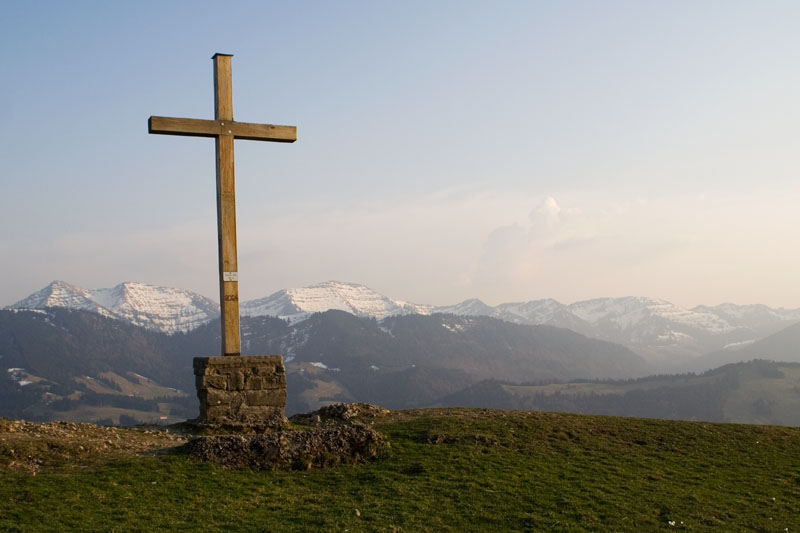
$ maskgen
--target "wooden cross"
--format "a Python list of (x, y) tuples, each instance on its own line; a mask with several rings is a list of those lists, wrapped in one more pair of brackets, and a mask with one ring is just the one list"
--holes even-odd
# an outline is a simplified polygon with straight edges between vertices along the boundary
[(280, 142), (296, 142), (296, 127), (237, 122), (233, 120), (231, 55), (217, 53), (212, 58), (214, 65), (215, 120), (207, 120), (151, 116), (148, 121), (149, 133), (188, 136), (210, 137), (215, 138), (219, 267), (222, 343), (222, 355), (237, 356), (241, 354), (235, 207), (234, 139), (241, 139)]

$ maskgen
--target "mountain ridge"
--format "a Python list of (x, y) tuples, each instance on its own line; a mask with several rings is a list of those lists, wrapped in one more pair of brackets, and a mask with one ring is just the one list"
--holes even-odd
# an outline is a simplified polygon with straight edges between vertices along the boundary
[[(676, 368), (695, 357), (719, 350), (745, 346), (800, 320), (800, 309), (771, 308), (760, 304), (740, 305), (725, 303), (714, 306), (701, 305), (690, 309), (682, 308), (664, 300), (645, 297), (620, 297), (598, 298), (565, 304), (552, 299), (512, 302), (491, 306), (478, 299), (471, 299), (449, 306), (437, 306), (411, 303), (385, 296), (363, 285), (336, 281), (329, 281), (306, 287), (279, 290), (267, 297), (241, 302), (241, 316), (274, 316), (294, 324), (306, 320), (315, 313), (338, 309), (357, 316), (382, 320), (388, 317), (442, 313), (463, 316), (486, 316), (517, 324), (554, 326), (570, 329), (583, 335), (624, 345), (667, 370)], [(216, 318), (219, 314), (217, 304), (209, 299), (186, 290), (126, 282), (109, 289), (85, 289), (60, 281), (56, 281), (9, 307), (19, 309), (41, 309), (47, 307), (64, 307), (90, 311), (168, 333), (189, 331)]]
[[(513, 324), (487, 317), (459, 317), (452, 315), (411, 315), (390, 317), (381, 322), (333, 309), (294, 325), (271, 316), (242, 318), (243, 355), (282, 354), (286, 365), (288, 388), (287, 410), (296, 412), (332, 401), (364, 401), (397, 407), (418, 407), (493, 375), (505, 379), (562, 379), (599, 377), (628, 378), (648, 374), (648, 363), (627, 348), (559, 328)], [(183, 409), (193, 401), (194, 378), (191, 358), (219, 353), (219, 318), (187, 333), (166, 334), (87, 311), (58, 308), (43, 310), (0, 310), (0, 416), (46, 418), (82, 406), (134, 407), (147, 399), (135, 391), (145, 386), (167, 396), (181, 396), (184, 400), (169, 399)]]
[[(442, 314), (393, 316), (379, 321), (332, 309), (295, 324), (269, 316), (242, 318), (242, 346), (244, 355), (283, 354), (288, 384), (287, 411), (298, 412), (336, 401), (375, 403), (397, 409), (449, 404), (511, 409), (571, 410), (630, 416), (725, 419), (724, 411), (739, 413), (729, 419), (748, 422), (758, 415), (762, 423), (796, 424), (797, 416), (789, 417), (800, 401), (800, 324), (791, 326), (741, 350), (724, 353), (744, 360), (761, 359), (747, 367), (753, 370), (745, 381), (727, 380), (714, 385), (709, 374), (668, 376), (657, 372), (643, 358), (624, 346), (586, 337), (564, 328), (515, 324), (490, 317), (470, 317)], [(87, 311), (51, 307), (46, 310), (0, 310), (0, 416), (45, 419), (65, 417), (95, 420), (134, 415), (141, 420), (194, 416), (192, 357), (218, 353), (220, 331), (218, 318), (187, 333), (166, 334)], [(728, 363), (698, 358), (697, 363)]]
[(356, 316), (374, 318), (378, 320), (391, 316), (410, 314), (430, 314), (433, 306), (420, 305), (393, 299), (382, 295), (363, 285), (352, 283), (333, 281), (327, 281), (309, 287), (279, 290), (267, 297), (243, 302), (240, 307), (242, 316), (274, 316), (296, 322), (303, 320), (313, 313), (334, 310), (346, 311)]
[(119, 319), (131, 324), (170, 333), (189, 331), (219, 315), (217, 304), (208, 298), (184, 289), (161, 287), (135, 282), (124, 282), (110, 288), (100, 289), (87, 289), (57, 280), (40, 290), (6, 308), (9, 309), (43, 309), (49, 307), (58, 307), (95, 312), (107, 317)]

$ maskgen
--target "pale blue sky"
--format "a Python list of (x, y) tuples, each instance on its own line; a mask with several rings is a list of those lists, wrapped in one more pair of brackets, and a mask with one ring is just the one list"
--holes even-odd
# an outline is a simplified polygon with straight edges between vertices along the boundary
[(331, 279), (363, 283), (390, 296), (422, 303), (447, 304), (475, 296), (491, 303), (552, 297), (564, 302), (602, 296), (649, 295), (687, 306), (728, 301), (800, 308), (800, 207), (800, 3), (794, 1), (376, 2), (228, 2), (221, 11), (218, 2), (6, 2), (1, 17), (3, 119), (0, 134), (1, 177), (0, 305), (8, 305), (58, 278), (86, 287), (106, 287), (127, 280), (185, 288), (217, 297), (213, 141), (205, 139), (147, 135), (148, 115), (213, 118), (212, 54), (233, 53), (235, 119), (298, 126), (299, 141), (293, 145), (237, 141), (236, 162), (241, 292), (244, 299)]

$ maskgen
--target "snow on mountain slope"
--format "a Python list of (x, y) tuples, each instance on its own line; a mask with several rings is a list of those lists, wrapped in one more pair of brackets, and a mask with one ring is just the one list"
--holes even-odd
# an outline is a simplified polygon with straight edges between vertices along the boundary
[(771, 309), (765, 306), (736, 306), (728, 304), (712, 307), (682, 308), (664, 300), (642, 297), (625, 297), (621, 298), (601, 298), (577, 302), (567, 305), (550, 299), (501, 304), (491, 307), (478, 300), (471, 300), (446, 308), (436, 308), (435, 312), (471, 315), (486, 315), (506, 321), (524, 324), (541, 324), (571, 329), (584, 335), (623, 344), (654, 362), (662, 363), (667, 367), (675, 364), (682, 359), (694, 357), (726, 346), (735, 347), (773, 333), (779, 329), (800, 320), (800, 311)]
[(412, 314), (430, 314), (431, 306), (418, 305), (388, 298), (362, 285), (333, 281), (328, 281), (310, 287), (281, 290), (265, 298), (244, 302), (239, 306), (242, 316), (258, 316), (269, 315), (287, 319), (293, 322), (303, 320), (313, 313), (331, 310), (342, 310), (358, 316), (371, 317), (379, 320), (389, 316)]
[(770, 324), (776, 322), (795, 322), (800, 321), (800, 309), (771, 308), (762, 304), (740, 305), (729, 303), (725, 303), (715, 306), (696, 306), (692, 311), (711, 313), (721, 317), (733, 324), (740, 325)]
[(500, 319), (511, 322), (526, 324), (545, 325), (566, 328), (586, 335), (595, 336), (591, 325), (580, 317), (570, 311), (568, 307), (553, 299), (545, 299), (532, 301), (500, 304), (496, 307), (495, 316)]
[(469, 299), (457, 304), (449, 306), (436, 307), (433, 311), (437, 313), (450, 314), (468, 316), (494, 316), (495, 309), (478, 299)]
[[(666, 301), (644, 297), (600, 298), (565, 305), (555, 300), (547, 299), (501, 304), (493, 307), (477, 299), (467, 300), (456, 305), (439, 307), (409, 303), (384, 296), (362, 285), (332, 281), (307, 287), (281, 290), (265, 298), (242, 302), (239, 308), (242, 316), (275, 316), (296, 323), (304, 320), (314, 313), (333, 309), (379, 320), (396, 315), (442, 313), (469, 316), (488, 316), (520, 324), (545, 325), (567, 328), (587, 336), (623, 344), (651, 360), (661, 360), (667, 364), (727, 347), (738, 347), (771, 334), (800, 320), (800, 310), (773, 309), (762, 305), (741, 306), (726, 304), (685, 309)], [(53, 282), (49, 286), (14, 304), (13, 308), (40, 309), (46, 307), (66, 307), (90, 311), (167, 332), (188, 331), (218, 316), (218, 306), (213, 301), (188, 291), (133, 283), (124, 283), (110, 289), (85, 289), (62, 282)]]
[(8, 307), (16, 309), (42, 309), (46, 307), (62, 307), (95, 312), (108, 317), (113, 317), (113, 313), (94, 300), (91, 295), (91, 291), (62, 281), (54, 281), (49, 285), (14, 304)]
[(217, 316), (219, 312), (217, 304), (208, 298), (186, 290), (154, 286), (129, 282), (117, 286), (112, 289), (103, 289), (96, 291), (95, 301), (105, 302), (104, 307), (111, 310), (116, 316), (134, 324), (171, 333), (178, 331), (189, 331)]
[(643, 297), (624, 297), (622, 298), (602, 298), (573, 303), (568, 306), (569, 310), (577, 316), (591, 324), (607, 324), (623, 330), (636, 326), (646, 320), (657, 317), (667, 321), (698, 328), (715, 333), (726, 333), (734, 329), (727, 321), (715, 314), (707, 312), (684, 309), (666, 301)]
[(567, 310), (566, 306), (552, 299), (548, 299), (500, 304), (495, 307), (490, 306), (478, 299), (470, 299), (455, 305), (434, 308), (432, 312), (469, 316), (488, 316), (510, 322), (524, 324), (543, 324), (564, 327), (577, 326), (581, 320)]
[(60, 281), (55, 281), (45, 288), (14, 304), (9, 308), (22, 309), (41, 309), (47, 307), (64, 307), (95, 312), (108, 317), (124, 320), (133, 324), (169, 333), (189, 331), (219, 315), (217, 304), (211, 300), (195, 293), (180, 289), (153, 286), (132, 282), (125, 282), (111, 288), (99, 289), (85, 289)]

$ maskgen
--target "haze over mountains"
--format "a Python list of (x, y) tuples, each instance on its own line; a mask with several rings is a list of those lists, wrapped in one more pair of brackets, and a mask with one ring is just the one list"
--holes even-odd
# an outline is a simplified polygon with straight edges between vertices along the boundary
[[(287, 411), (312, 410), (330, 401), (365, 401), (393, 408), (422, 407), (486, 378), (525, 379), (628, 378), (648, 373), (646, 361), (623, 346), (586, 337), (561, 328), (512, 324), (488, 317), (460, 317), (452, 315), (412, 315), (388, 317), (381, 322), (332, 309), (295, 324), (269, 316), (242, 318), (242, 348), (245, 355), (282, 353), (286, 364), (289, 396)], [(135, 408), (137, 418), (159, 416), (186, 416), (186, 408), (196, 406), (191, 358), (219, 353), (219, 318), (186, 333), (167, 334), (103, 316), (95, 312), (54, 307), (43, 310), (0, 310), (0, 364), (8, 371), (0, 373), (0, 416), (77, 419), (117, 417)]]
[[(289, 387), (288, 412), (310, 410), (334, 401), (366, 401), (394, 408), (463, 404), (497, 407), (597, 412), (643, 416), (799, 423), (789, 415), (800, 402), (800, 371), (790, 366), (737, 367), (720, 373), (691, 377), (672, 376), (613, 384), (598, 379), (628, 379), (666, 372), (665, 357), (682, 372), (704, 370), (754, 358), (800, 363), (800, 324), (793, 322), (797, 312), (754, 306), (722, 306), (681, 309), (669, 303), (646, 298), (607, 298), (565, 305), (551, 299), (490, 307), (474, 299), (451, 307), (425, 306), (394, 300), (359, 285), (329, 282), (307, 288), (286, 290), (242, 305), (242, 350), (247, 355), (281, 353), (285, 358)], [(40, 419), (105, 420), (176, 421), (196, 414), (191, 358), (219, 353), (219, 319), (215, 303), (187, 291), (128, 283), (109, 289), (90, 290), (56, 282), (0, 313), (0, 382), (0, 415)], [(589, 380), (593, 385), (572, 384), (577, 380)], [(779, 331), (761, 338), (756, 336), (774, 329)]]
[[(309, 287), (280, 290), (264, 298), (241, 302), (242, 317), (271, 316), (287, 320), (293, 324), (307, 320), (312, 314), (332, 310), (341, 310), (357, 316), (382, 320), (388, 317), (416, 314), (425, 315), (440, 313), (464, 316), (486, 316), (517, 324), (546, 325), (570, 329), (583, 335), (622, 344), (664, 370), (680, 368), (691, 359), (714, 351), (734, 349), (745, 346), (800, 321), (800, 309), (776, 309), (761, 305), (725, 304), (684, 309), (666, 301), (643, 297), (602, 298), (566, 304), (550, 299), (511, 303), (490, 306), (476, 299), (441, 307), (411, 303), (384, 296), (362, 285), (331, 281)], [(9, 307), (16, 309), (43, 309), (47, 307), (61, 307), (91, 311), (137, 325), (169, 333), (190, 331), (218, 317), (218, 305), (206, 297), (184, 290), (127, 282), (108, 289), (85, 289), (58, 280)]]

